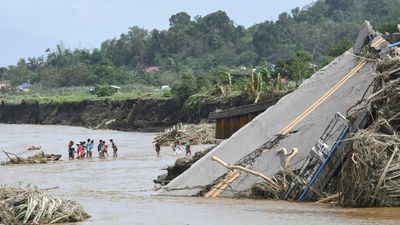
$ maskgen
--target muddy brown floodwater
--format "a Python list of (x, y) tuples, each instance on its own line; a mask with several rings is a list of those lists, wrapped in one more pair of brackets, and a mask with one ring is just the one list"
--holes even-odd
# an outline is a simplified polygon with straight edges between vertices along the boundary
[[(295, 224), (319, 225), (336, 224), (400, 224), (400, 208), (384, 209), (342, 209), (332, 208), (326, 205), (318, 205), (310, 203), (296, 203), (277, 201), (230, 199), (214, 199), (152, 196), (153, 180), (157, 175), (164, 173), (161, 168), (173, 163), (176, 159), (170, 148), (161, 148), (161, 157), (156, 157), (152, 143), (155, 133), (145, 133), (123, 132), (104, 130), (91, 130), (78, 127), (41, 125), (6, 125), (0, 124), (0, 148), (15, 153), (22, 152), (31, 145), (40, 146), (48, 153), (56, 153), (63, 154), (62, 161), (47, 164), (33, 165), (22, 165), (0, 166), (0, 183), (26, 186), (30, 184), (44, 189), (58, 187), (48, 191), (53, 195), (78, 201), (93, 218), (78, 224), (87, 225), (124, 225), (128, 224), (169, 225), (206, 225), (210, 224), (229, 225), (238, 224), (242, 225)], [(96, 158), (89, 160), (67, 160), (66, 149), (69, 140), (80, 141), (88, 138), (108, 140), (113, 137), (119, 149), (119, 155), (118, 159), (99, 160), (95, 151)], [(195, 146), (195, 150), (202, 150), (205, 146)], [(5, 160), (5, 156), (1, 155), (0, 160)]]

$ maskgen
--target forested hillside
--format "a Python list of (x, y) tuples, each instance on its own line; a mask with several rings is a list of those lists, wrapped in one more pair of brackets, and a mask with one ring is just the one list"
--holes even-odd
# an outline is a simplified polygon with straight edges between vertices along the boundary
[(81, 49), (71, 50), (59, 45), (53, 50), (48, 49), (42, 57), (21, 59), (17, 65), (6, 68), (0, 68), (0, 78), (11, 80), (13, 84), (29, 81), (33, 84), (51, 87), (63, 87), (108, 84), (133, 84), (140, 83), (148, 85), (169, 85), (179, 81), (182, 77), (192, 85), (192, 93), (215, 83), (217, 71), (240, 71), (240, 68), (254, 68), (258, 66), (268, 67), (275, 76), (279, 72), (282, 77), (299, 81), (308, 76), (316, 67), (324, 65), (334, 57), (342, 53), (351, 46), (362, 22), (367, 19), (377, 30), (393, 32), (400, 21), (400, 0), (320, 0), (302, 8), (296, 8), (289, 12), (282, 13), (277, 21), (265, 21), (248, 28), (238, 25), (223, 11), (218, 11), (202, 17), (198, 16), (193, 17), (182, 11), (170, 17), (170, 26), (168, 30), (146, 30), (136, 26), (129, 28), (127, 32), (114, 39), (104, 41), (98, 49), (89, 50)]

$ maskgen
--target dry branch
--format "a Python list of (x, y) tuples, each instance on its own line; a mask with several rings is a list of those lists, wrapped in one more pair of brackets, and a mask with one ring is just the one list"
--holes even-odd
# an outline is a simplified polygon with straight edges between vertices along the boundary
[(227, 163), (215, 156), (212, 156), (212, 159), (217, 162), (224, 166), (226, 168), (230, 170), (232, 170), (237, 169), (245, 172), (256, 176), (262, 179), (267, 182), (270, 186), (274, 188), (276, 191), (281, 189), (281, 187), (275, 182), (270, 178), (263, 174), (259, 172), (251, 170), (247, 168), (240, 166), (231, 164), (227, 164)]
[[(79, 204), (73, 201), (50, 197), (43, 191), (36, 188), (28, 188), (24, 189), (7, 186), (0, 186), (0, 209), (8, 209), (7, 220), (18, 221), (12, 224), (42, 224), (65, 223), (81, 221), (90, 217)], [(1, 221), (4, 218), (0, 218)]]

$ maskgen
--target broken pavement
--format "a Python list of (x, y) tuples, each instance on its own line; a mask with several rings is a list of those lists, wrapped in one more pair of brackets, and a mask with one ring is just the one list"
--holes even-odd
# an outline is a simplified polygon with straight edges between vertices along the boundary
[[(260, 172), (268, 176), (272, 176), (284, 167), (286, 158), (281, 154), (277, 154), (277, 150), (281, 148), (291, 149), (296, 147), (300, 152), (292, 159), (293, 165), (291, 170), (302, 166), (296, 163), (307, 157), (310, 151), (326, 128), (337, 111), (346, 116), (346, 111), (361, 99), (371, 93), (369, 89), (375, 75), (374, 67), (376, 60), (359, 57), (351, 52), (346, 52), (301, 84), (298, 89), (279, 100), (277, 104), (271, 107), (218, 146), (157, 193), (161, 195), (168, 195), (191, 196), (203, 194), (208, 191), (213, 191), (211, 197), (220, 196), (234, 196), (238, 193), (248, 190), (258, 181), (257, 177), (236, 171), (235, 173), (227, 173), (226, 168), (211, 160), (213, 155), (226, 162), (238, 165), (239, 164)], [(366, 52), (366, 43), (375, 50), (384, 48), (382, 40), (375, 40), (374, 44), (370, 46), (371, 42), (377, 35), (367, 22), (360, 33), (354, 48), (356, 53)]]

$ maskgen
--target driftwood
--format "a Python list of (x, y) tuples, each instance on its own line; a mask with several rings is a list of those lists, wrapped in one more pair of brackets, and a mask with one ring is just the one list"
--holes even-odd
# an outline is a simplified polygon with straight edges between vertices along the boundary
[(279, 190), (282, 188), (275, 182), (270, 178), (263, 174), (259, 172), (251, 170), (247, 168), (241, 166), (230, 164), (228, 164), (222, 160), (215, 156), (212, 156), (212, 159), (217, 162), (224, 166), (226, 168), (230, 170), (236, 170), (234, 169), (240, 170), (258, 177), (262, 179), (266, 182), (273, 188), (278, 191)]
[(169, 129), (167, 129), (162, 133), (158, 134), (154, 139), (160, 143), (160, 145), (165, 146), (172, 145), (175, 141), (179, 141), (181, 143), (185, 143), (191, 141), (192, 144), (215, 144), (215, 128), (213, 124), (180, 124), (176, 125)]
[(317, 204), (324, 203), (329, 203), (333, 201), (334, 200), (338, 200), (341, 194), (342, 193), (337, 193), (335, 194), (321, 199), (316, 202)]
[(345, 158), (347, 158), (342, 168), (341, 186), (339, 191), (341, 191), (340, 204), (347, 207), (373, 207), (400, 206), (400, 153), (398, 150), (400, 142), (400, 109), (399, 105), (400, 99), (400, 57), (396, 51), (392, 51), (391, 55), (378, 62), (376, 69), (378, 73), (375, 79), (374, 93), (363, 101), (364, 107), (370, 112), (372, 124), (368, 127), (355, 133), (351, 139), (350, 147)]
[[(2, 164), (2, 165), (13, 164), (31, 164), (46, 163), (49, 161), (58, 161), (62, 156), (63, 155), (57, 154), (46, 154), (43, 152), (38, 153), (32, 156), (30, 156), (26, 158), (20, 157), (21, 154), (14, 154), (3, 150), (3, 152), (9, 159), (9, 160), (3, 163)], [(9, 156), (12, 155), (13, 155), (13, 157)]]
[(288, 157), (285, 162), (284, 170), (288, 169), (289, 166), (292, 160), (298, 153), (298, 149), (294, 147), (293, 149), (292, 147), (292, 151), (293, 152), (289, 153), (286, 148), (282, 148), (278, 150), (277, 149), (277, 153), (282, 153), (285, 155), (283, 156), (288, 156)]

